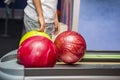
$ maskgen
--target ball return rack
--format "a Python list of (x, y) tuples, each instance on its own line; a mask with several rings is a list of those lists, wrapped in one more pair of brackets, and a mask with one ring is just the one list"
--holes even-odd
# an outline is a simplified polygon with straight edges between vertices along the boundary
[(86, 53), (82, 61), (76, 63), (72, 65), (69, 65), (62, 62), (57, 62), (55, 66), (56, 67), (50, 68), (24, 68), (24, 66), (17, 63), (17, 50), (14, 50), (7, 53), (7, 54), (0, 58), (0, 80), (120, 80), (120, 51), (86, 51)]

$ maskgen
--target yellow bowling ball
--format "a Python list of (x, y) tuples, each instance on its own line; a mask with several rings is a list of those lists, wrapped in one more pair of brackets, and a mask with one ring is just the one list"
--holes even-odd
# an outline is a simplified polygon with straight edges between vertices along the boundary
[(20, 46), (23, 41), (30, 37), (35, 36), (43, 36), (51, 40), (51, 38), (47, 33), (38, 31), (37, 30), (33, 30), (31, 31), (30, 31), (24, 34), (20, 40), (19, 45)]

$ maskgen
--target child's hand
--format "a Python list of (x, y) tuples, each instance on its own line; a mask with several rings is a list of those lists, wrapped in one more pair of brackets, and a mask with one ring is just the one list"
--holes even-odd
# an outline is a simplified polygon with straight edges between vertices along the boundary
[(55, 24), (54, 36), (55, 35), (57, 35), (60, 31), (60, 27), (58, 17), (57, 13), (56, 12)]
[(55, 21), (55, 26), (54, 35), (57, 35), (59, 33), (60, 29), (59, 28), (60, 26), (58, 21)]
[(43, 32), (47, 31), (44, 29), (46, 29), (46, 25), (44, 19), (45, 18), (39, 18), (39, 21), (38, 19), (40, 26), (39, 31)]

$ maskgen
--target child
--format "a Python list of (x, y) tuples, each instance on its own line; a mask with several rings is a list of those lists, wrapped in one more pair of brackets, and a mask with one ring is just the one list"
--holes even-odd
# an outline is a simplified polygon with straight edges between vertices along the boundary
[(59, 23), (57, 13), (57, 4), (58, 0), (27, 0), (27, 5), (24, 10), (24, 19), (25, 29), (27, 32), (33, 30), (37, 30), (42, 31), (48, 33), (51, 37), (54, 32), (54, 36), (55, 35), (59, 33)]

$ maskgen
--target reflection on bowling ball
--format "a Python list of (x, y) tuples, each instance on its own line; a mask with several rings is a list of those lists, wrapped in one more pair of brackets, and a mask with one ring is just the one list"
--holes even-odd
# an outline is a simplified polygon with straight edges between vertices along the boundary
[(19, 44), (20, 46), (22, 42), (28, 38), (32, 36), (43, 36), (51, 40), (50, 36), (46, 33), (45, 32), (41, 32), (36, 30), (31, 30), (33, 31), (30, 31), (24, 34), (20, 40)]
[(49, 39), (45, 37), (41, 36), (33, 36), (29, 38), (28, 38), (22, 42), (22, 43), (19, 47), (17, 53), (17, 57), (18, 63), (24, 65), (26, 67), (54, 67), (54, 66), (56, 63), (56, 48), (53, 42)]
[(74, 31), (65, 31), (61, 33), (56, 37), (56, 38), (54, 42), (55, 46), (56, 44), (57, 52), (57, 56), (58, 60), (62, 61), (68, 64), (72, 64), (81, 60), (84, 55), (86, 51), (86, 43), (83, 37), (78, 33)]

